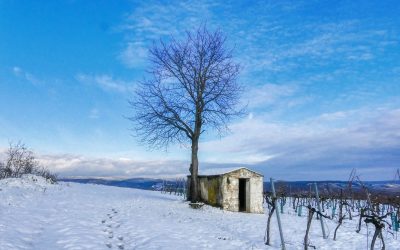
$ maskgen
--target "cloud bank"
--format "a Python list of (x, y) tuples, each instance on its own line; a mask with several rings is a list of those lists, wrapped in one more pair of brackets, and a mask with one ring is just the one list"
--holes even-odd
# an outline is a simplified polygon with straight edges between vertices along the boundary
[[(204, 141), (200, 144), (200, 165), (202, 169), (244, 166), (251, 168), (264, 174), (265, 178), (271, 177), (286, 180), (346, 180), (351, 170), (355, 168), (363, 180), (391, 180), (400, 165), (400, 109), (378, 108), (356, 110), (323, 114), (295, 124), (274, 123), (266, 121), (264, 117), (255, 115), (237, 123), (231, 126), (231, 134), (223, 138)], [(69, 154), (38, 154), (37, 158), (42, 164), (63, 177), (81, 176), (92, 177), (110, 177), (119, 178), (142, 177), (161, 178), (183, 176), (188, 174), (189, 159), (179, 160), (164, 159), (154, 160), (137, 160), (126, 157), (111, 158), (91, 157)]]
[(288, 124), (267, 122), (261, 117), (253, 116), (232, 126), (233, 134), (222, 139), (207, 142), (203, 144), (203, 150), (214, 153), (214, 161), (221, 161), (225, 159), (235, 159), (239, 162), (248, 160), (254, 168), (268, 176), (284, 179), (345, 179), (354, 167), (367, 179), (390, 179), (400, 165), (400, 109), (387, 109), (379, 108), (374, 110), (365, 109), (322, 114), (307, 120)]

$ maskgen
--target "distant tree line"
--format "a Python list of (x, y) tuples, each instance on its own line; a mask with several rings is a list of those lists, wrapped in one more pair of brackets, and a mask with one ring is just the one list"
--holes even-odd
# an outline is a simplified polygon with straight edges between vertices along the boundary
[(4, 161), (0, 161), (0, 179), (9, 178), (19, 178), (25, 174), (32, 174), (36, 175), (41, 176), (53, 183), (57, 183), (57, 178), (56, 174), (52, 173), (47, 169), (39, 164), (35, 157), (34, 153), (25, 146), (25, 144), (18, 142), (17, 144), (10, 143), (8, 150), (6, 152), (6, 156)]

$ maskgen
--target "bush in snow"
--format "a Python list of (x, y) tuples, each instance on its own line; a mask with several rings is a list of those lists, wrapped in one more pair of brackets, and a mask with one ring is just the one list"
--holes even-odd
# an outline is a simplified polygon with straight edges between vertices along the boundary
[(41, 166), (39, 164), (35, 157), (33, 152), (26, 147), (23, 143), (19, 142), (15, 144), (11, 143), (6, 153), (6, 158), (4, 162), (0, 162), (0, 179), (7, 178), (19, 178), (25, 174), (32, 174), (41, 176), (49, 180), (53, 183), (57, 182), (57, 176), (48, 170)]

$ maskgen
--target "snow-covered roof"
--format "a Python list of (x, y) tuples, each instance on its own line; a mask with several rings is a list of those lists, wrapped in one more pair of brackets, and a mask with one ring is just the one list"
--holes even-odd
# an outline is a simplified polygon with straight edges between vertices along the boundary
[(236, 171), (241, 169), (245, 169), (249, 171), (257, 174), (262, 176), (262, 174), (256, 172), (245, 167), (236, 167), (232, 168), (222, 168), (204, 169), (200, 169), (198, 175), (201, 176), (207, 176), (218, 175), (222, 175)]

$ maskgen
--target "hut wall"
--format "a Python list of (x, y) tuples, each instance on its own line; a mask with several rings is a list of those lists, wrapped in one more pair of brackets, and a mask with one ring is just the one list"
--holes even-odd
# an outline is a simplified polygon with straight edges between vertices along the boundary
[(208, 196), (207, 203), (214, 206), (221, 206), (221, 191), (220, 193), (221, 187), (221, 177), (219, 176), (210, 176), (206, 179), (208, 179)]
[[(263, 213), (263, 177), (260, 175), (246, 169), (238, 169), (238, 170), (221, 175), (207, 176), (199, 176), (199, 185), (200, 197), (202, 201), (211, 205), (221, 207), (225, 210), (237, 212), (239, 211), (239, 179), (243, 178), (248, 180), (246, 183), (246, 211), (252, 213)], [(190, 176), (188, 176), (188, 184), (190, 184)], [(187, 192), (190, 192), (189, 188)]]
[(264, 212), (263, 207), (263, 177), (257, 176), (250, 179), (250, 212), (253, 213), (262, 213)]
[(263, 213), (263, 206), (262, 208), (263, 200), (263, 177), (257, 174), (252, 172), (245, 169), (239, 169), (239, 170), (223, 175), (221, 188), (222, 194), (222, 205), (223, 209), (230, 211), (239, 211), (239, 179), (242, 178), (249, 179), (249, 180), (246, 192), (247, 193), (246, 197), (247, 199), (246, 203), (247, 211), (253, 213)]
[(206, 201), (208, 201), (208, 179), (203, 177), (202, 177), (200, 178), (199, 179), (199, 184), (200, 194), (201, 200)]
[(234, 177), (232, 177), (229, 175), (224, 175), (222, 178), (222, 208), (225, 210), (232, 211), (236, 212), (239, 211), (239, 179)]

